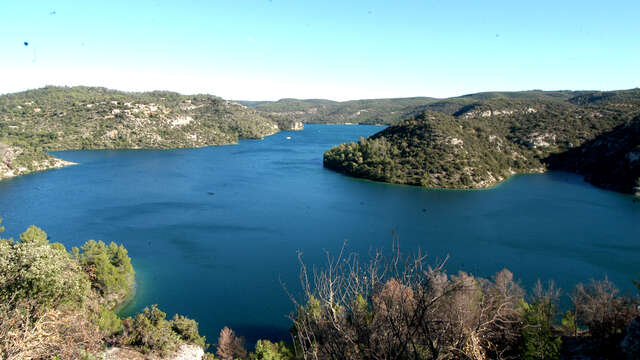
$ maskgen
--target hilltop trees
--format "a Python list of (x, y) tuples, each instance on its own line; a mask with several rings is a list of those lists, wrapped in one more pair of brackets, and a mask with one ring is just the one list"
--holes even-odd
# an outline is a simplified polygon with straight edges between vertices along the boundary
[(216, 354), (222, 360), (241, 360), (245, 359), (252, 360), (290, 360), (299, 358), (294, 355), (294, 351), (283, 342), (275, 343), (268, 340), (258, 340), (255, 346), (254, 352), (248, 353), (244, 346), (244, 338), (237, 336), (234, 331), (225, 326), (220, 332), (218, 340)]

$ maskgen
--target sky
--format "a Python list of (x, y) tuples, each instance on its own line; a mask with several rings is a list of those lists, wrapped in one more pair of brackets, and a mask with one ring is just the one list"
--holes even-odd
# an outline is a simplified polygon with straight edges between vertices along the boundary
[(484, 91), (547, 90), (608, 90), (640, 87), (640, 1), (510, 0), (506, 1), (476, 0), (314, 1), (310, 0), (108, 1), (21, 1), (1, 0), (0, 5), (0, 94), (51, 85), (77, 85), (98, 86), (127, 91), (170, 90), (185, 94), (206, 93), (233, 100), (276, 100), (282, 98), (323, 98), (337, 100), (420, 96), (447, 97)]

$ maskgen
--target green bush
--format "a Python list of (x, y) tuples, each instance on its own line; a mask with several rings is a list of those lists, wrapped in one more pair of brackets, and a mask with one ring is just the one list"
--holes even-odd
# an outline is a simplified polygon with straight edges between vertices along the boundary
[(97, 314), (96, 323), (102, 333), (106, 336), (110, 336), (118, 334), (122, 332), (123, 328), (122, 320), (111, 310), (104, 306), (100, 306), (100, 310)]
[(576, 335), (578, 330), (577, 323), (575, 315), (575, 313), (570, 310), (567, 310), (561, 320), (561, 326), (565, 334), (569, 336), (574, 336)]
[(180, 342), (180, 336), (172, 330), (172, 324), (166, 320), (166, 313), (162, 312), (156, 305), (152, 305), (151, 308), (146, 308), (134, 318), (128, 318), (123, 320), (124, 333), (126, 334), (124, 341), (125, 344), (135, 346), (145, 353), (155, 352), (163, 356), (177, 349)]
[(204, 348), (206, 340), (205, 337), (199, 335), (198, 324), (195, 320), (187, 318), (181, 315), (175, 314), (171, 322), (172, 330), (176, 333), (185, 341), (189, 343), (192, 343)]
[(250, 355), (250, 359), (255, 360), (288, 360), (294, 358), (293, 350), (289, 347), (282, 340), (278, 343), (274, 343), (268, 340), (259, 340), (256, 344), (255, 351)]
[(89, 240), (81, 247), (80, 251), (74, 248), (72, 252), (77, 258), (79, 262), (90, 274), (92, 287), (98, 291), (104, 296), (115, 294), (119, 294), (124, 298), (130, 292), (133, 285), (134, 277), (134, 273), (132, 265), (126, 249), (121, 245), (119, 246), (113, 242), (108, 245), (101, 241)]
[(285, 344), (284, 342), (274, 343), (268, 340), (258, 340), (255, 346), (255, 351), (250, 355), (250, 359), (255, 360), (284, 360), (293, 359), (294, 355), (292, 349)]
[(89, 289), (89, 283), (88, 278), (76, 261), (71, 258), (66, 251), (61, 251), (59, 244), (50, 245), (45, 232), (32, 225), (20, 237), (21, 241), (7, 240), (0, 242), (0, 295), (0, 301), (7, 301), (12, 297), (19, 299), (28, 299), (42, 305), (49, 306), (65, 305), (78, 306), (83, 304)]
[(134, 346), (146, 353), (154, 352), (164, 356), (173, 351), (177, 350), (180, 345), (185, 342), (194, 344), (204, 348), (205, 346), (205, 338), (199, 335), (197, 322), (180, 315), (175, 315), (172, 321), (166, 320), (166, 314), (157, 307), (157, 305), (153, 305), (149, 308), (146, 308), (134, 318), (129, 318), (123, 319), (124, 337), (123, 342), (128, 345)]
[(535, 301), (531, 304), (523, 302), (523, 319), (524, 323), (521, 329), (522, 341), (521, 354), (521, 358), (527, 360), (537, 360), (558, 359), (560, 355), (562, 340), (552, 329), (553, 304), (546, 301)]
[(32, 243), (43, 245), (48, 243), (47, 235), (44, 231), (37, 227), (32, 225), (25, 232), (20, 235), (20, 240), (23, 244)]

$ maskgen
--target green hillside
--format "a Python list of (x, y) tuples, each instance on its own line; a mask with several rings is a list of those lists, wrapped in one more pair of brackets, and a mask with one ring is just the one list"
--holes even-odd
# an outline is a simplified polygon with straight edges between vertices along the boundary
[[(515, 173), (541, 172), (549, 167), (587, 174), (594, 173), (609, 160), (602, 153), (624, 136), (624, 144), (615, 155), (621, 159), (635, 159), (640, 136), (623, 135), (638, 127), (631, 122), (640, 112), (640, 89), (624, 91), (606, 92), (552, 92), (484, 93), (443, 100), (417, 108), (403, 121), (359, 142), (339, 145), (325, 153), (324, 162), (326, 167), (354, 176), (380, 181), (440, 188), (482, 188), (494, 185)], [(625, 180), (620, 177), (613, 179), (609, 176), (607, 182), (597, 181), (598, 176), (588, 176), (587, 180), (599, 185), (625, 192), (634, 192), (635, 182), (626, 178), (637, 176), (639, 161), (616, 161), (618, 172), (626, 174)], [(572, 157), (573, 162), (557, 154), (583, 154), (586, 158)], [(590, 163), (588, 167), (576, 164)]]
[(239, 138), (263, 138), (291, 125), (286, 119), (264, 116), (240, 104), (209, 95), (181, 95), (173, 92), (159, 91), (140, 93), (131, 93), (91, 87), (46, 87), (44, 88), (0, 96), (0, 177), (22, 174), (37, 170), (64, 165), (46, 155), (47, 151), (77, 149), (165, 148), (195, 147), (236, 143)]

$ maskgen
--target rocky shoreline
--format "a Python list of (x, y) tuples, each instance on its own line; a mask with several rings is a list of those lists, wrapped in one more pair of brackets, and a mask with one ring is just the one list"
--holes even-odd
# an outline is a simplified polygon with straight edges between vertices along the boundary
[(78, 164), (73, 162), (64, 160), (47, 155), (40, 159), (21, 161), (20, 156), (24, 154), (24, 150), (18, 147), (10, 146), (3, 146), (0, 143), (0, 180), (11, 178), (35, 172), (61, 168)]

